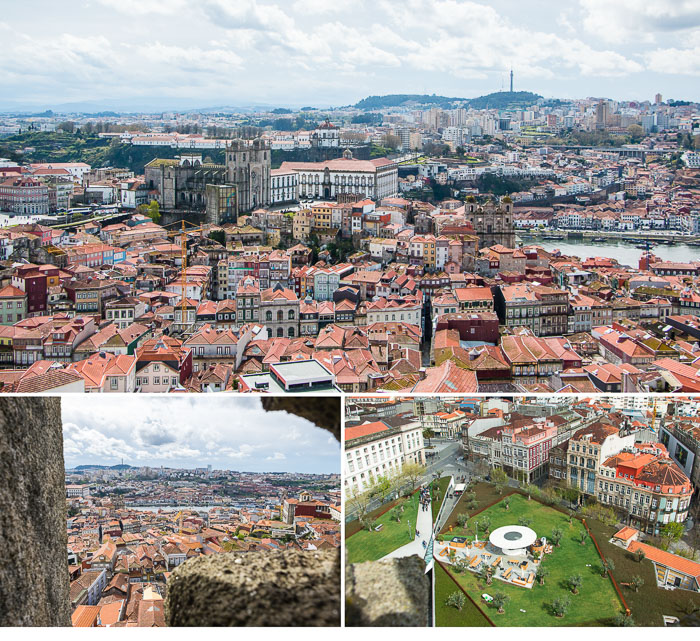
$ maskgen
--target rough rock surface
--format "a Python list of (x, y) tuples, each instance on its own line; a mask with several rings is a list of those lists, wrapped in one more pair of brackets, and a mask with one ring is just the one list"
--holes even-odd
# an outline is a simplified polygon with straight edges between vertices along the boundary
[(278, 552), (234, 552), (192, 559), (177, 568), (170, 577), (165, 607), (166, 624), (170, 626), (338, 626), (340, 622), (340, 550), (309, 552), (286, 550)]
[(69, 581), (67, 561), (66, 504), (65, 498), (63, 446), (60, 399), (44, 397), (11, 398), (0, 399), (0, 548), (3, 560), (0, 564), (0, 626), (70, 626)]
[(341, 397), (312, 397), (308, 396), (294, 397), (277, 397), (262, 397), (262, 406), (267, 411), (285, 411), (307, 419), (316, 425), (332, 432), (339, 441), (340, 439), (341, 406)]
[(354, 564), (346, 566), (346, 601), (345, 622), (347, 626), (429, 626), (430, 581), (425, 573), (425, 562), (417, 556)]

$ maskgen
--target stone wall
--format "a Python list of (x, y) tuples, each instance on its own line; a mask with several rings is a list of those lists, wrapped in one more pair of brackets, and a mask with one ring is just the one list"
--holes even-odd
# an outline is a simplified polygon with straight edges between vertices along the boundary
[(60, 398), (35, 397), (19, 398), (0, 398), (0, 548), (3, 558), (0, 568), (0, 626), (70, 626), (69, 579), (67, 564), (66, 504), (65, 498), (63, 446)]
[(306, 553), (298, 550), (246, 552), (236, 552), (196, 558), (185, 563), (176, 569), (168, 580), (168, 591), (165, 608), (167, 626), (340, 626), (340, 563), (339, 550), (333, 549)]
[(345, 622), (348, 627), (360, 626), (423, 627), (431, 625), (430, 600), (431, 583), (425, 572), (425, 562), (416, 555), (408, 557), (347, 565), (345, 588), (346, 605)]

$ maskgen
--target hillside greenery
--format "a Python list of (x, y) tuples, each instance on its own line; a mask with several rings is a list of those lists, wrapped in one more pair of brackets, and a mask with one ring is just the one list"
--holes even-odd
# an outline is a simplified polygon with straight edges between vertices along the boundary
[(370, 96), (361, 100), (353, 106), (359, 109), (372, 110), (394, 107), (410, 104), (430, 105), (447, 109), (455, 103), (460, 103), (475, 109), (483, 109), (488, 108), (503, 109), (516, 106), (523, 106), (536, 103), (542, 96), (528, 91), (510, 92), (503, 92), (496, 92), (475, 98), (446, 97), (434, 94), (430, 95), (424, 94), (395, 94), (380, 96)]

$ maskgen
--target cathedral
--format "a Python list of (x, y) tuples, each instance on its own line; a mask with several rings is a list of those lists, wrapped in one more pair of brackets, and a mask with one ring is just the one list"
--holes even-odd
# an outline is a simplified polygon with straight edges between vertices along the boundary
[(235, 140), (226, 146), (225, 165), (202, 162), (202, 155), (184, 154), (178, 159), (155, 159), (145, 166), (145, 181), (149, 190), (155, 192), (159, 204), (165, 211), (184, 210), (205, 213), (206, 221), (212, 223), (235, 222), (239, 214), (250, 212), (257, 208), (269, 206), (271, 202), (271, 153), (269, 145), (260, 138), (250, 142)]
[(471, 223), (473, 228), (479, 239), (479, 247), (481, 248), (499, 245), (509, 248), (516, 248), (513, 218), (513, 205), (511, 199), (506, 197), (499, 204), (490, 199), (482, 205), (475, 202), (465, 202), (465, 216), (467, 221)]

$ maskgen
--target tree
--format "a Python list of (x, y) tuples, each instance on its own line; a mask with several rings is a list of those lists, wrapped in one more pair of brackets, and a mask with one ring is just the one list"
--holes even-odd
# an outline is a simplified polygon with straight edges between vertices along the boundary
[(645, 134), (644, 130), (642, 126), (636, 124), (632, 124), (627, 128), (627, 132), (630, 136), (631, 142), (635, 143), (641, 141)]
[(411, 490), (414, 490), (420, 480), (424, 475), (426, 470), (425, 466), (415, 463), (408, 463), (403, 466), (400, 473), (400, 477), (404, 480), (411, 486)]
[(468, 565), (464, 559), (460, 557), (460, 559), (453, 563), (453, 568), (456, 573), (460, 574), (464, 574), (468, 569)]
[(225, 230), (220, 229), (209, 232), (208, 238), (224, 246), (226, 245), (226, 239)]
[(480, 521), (480, 527), (483, 532), (488, 533), (491, 524), (491, 520), (489, 516), (485, 515)]
[(478, 576), (481, 581), (485, 581), (486, 585), (491, 585), (492, 581), (492, 568), (488, 565), (483, 565), (479, 571)]
[(378, 496), (382, 502), (391, 491), (393, 486), (391, 479), (385, 475), (377, 477), (376, 481), (369, 491), (373, 498)]
[(577, 487), (569, 486), (563, 491), (562, 496), (567, 500), (568, 500), (572, 507), (578, 503), (580, 496), (580, 491)]
[(503, 504), (505, 508), (506, 511), (509, 511), (509, 509), (511, 501), (511, 497), (509, 496), (503, 500)]
[(391, 510), (390, 514), (390, 518), (395, 521), (400, 522), (404, 510), (402, 505), (397, 505)]
[(587, 531), (584, 529), (580, 531), (579, 536), (580, 543), (581, 545), (585, 545), (589, 536)]
[(608, 577), (608, 573), (614, 571), (615, 565), (612, 559), (607, 559), (601, 562), (601, 573), (604, 578)]
[(563, 536), (563, 532), (560, 528), (554, 527), (551, 532), (550, 537), (555, 547), (559, 547), (561, 540)]
[(673, 522), (669, 522), (661, 527), (660, 531), (662, 536), (667, 539), (669, 544), (675, 542), (679, 541), (682, 537), (685, 531), (684, 527), (682, 523)]
[(492, 470), (490, 475), (491, 481), (496, 487), (499, 494), (502, 494), (504, 488), (508, 481), (508, 477), (504, 470), (497, 468)]
[(552, 603), (552, 610), (555, 616), (559, 618), (563, 618), (568, 611), (571, 604), (570, 597), (561, 597), (556, 599)]
[(545, 579), (549, 574), (549, 569), (540, 563), (536, 571), (536, 578), (540, 585), (544, 585)]
[(364, 519), (360, 519), (360, 521), (364, 528), (368, 531), (373, 532), (376, 525), (376, 519), (369, 517), (365, 517)]
[(75, 123), (72, 121), (65, 121), (60, 123), (57, 127), (58, 130), (67, 133), (75, 133)]
[(153, 222), (157, 224), (160, 220), (161, 217), (159, 209), (159, 205), (156, 200), (152, 200), (147, 206), (145, 214), (150, 217)]
[(646, 558), (646, 554), (644, 550), (640, 548), (635, 552), (635, 557), (638, 563), (640, 563)]
[(362, 521), (367, 513), (373, 497), (369, 491), (359, 489), (357, 486), (352, 486), (347, 495), (346, 506), (351, 513), (358, 513), (358, 520)]
[(518, 520), (519, 525), (523, 527), (529, 527), (532, 522), (532, 519), (528, 517), (521, 516)]
[(460, 611), (461, 611), (464, 606), (466, 602), (466, 598), (464, 594), (460, 591), (453, 592), (446, 598), (445, 603), (448, 607), (453, 607)]
[(582, 584), (582, 577), (579, 573), (571, 576), (567, 579), (567, 584), (569, 588), (573, 594), (578, 594), (580, 588)]
[(643, 587), (644, 583), (645, 583), (642, 577), (638, 575), (634, 575), (630, 581), (630, 585), (635, 592), (638, 592), (641, 587)]
[(567, 511), (569, 512), (568, 513), (569, 523), (572, 524), (575, 516), (575, 511), (571, 509)]
[(385, 134), (382, 138), (382, 145), (387, 148), (395, 150), (401, 148), (401, 140), (398, 136), (390, 134)]
[(493, 606), (497, 608), (498, 613), (504, 613), (504, 608), (508, 603), (510, 601), (510, 597), (504, 593), (498, 592), (493, 596), (493, 600), (492, 602)]
[(423, 431), (423, 438), (428, 440), (428, 447), (430, 447), (430, 439), (434, 437), (435, 436), (435, 432), (430, 428), (425, 428)]
[(464, 527), (465, 523), (468, 521), (468, 514), (464, 513), (461, 513), (457, 515), (457, 522), (460, 527)]

